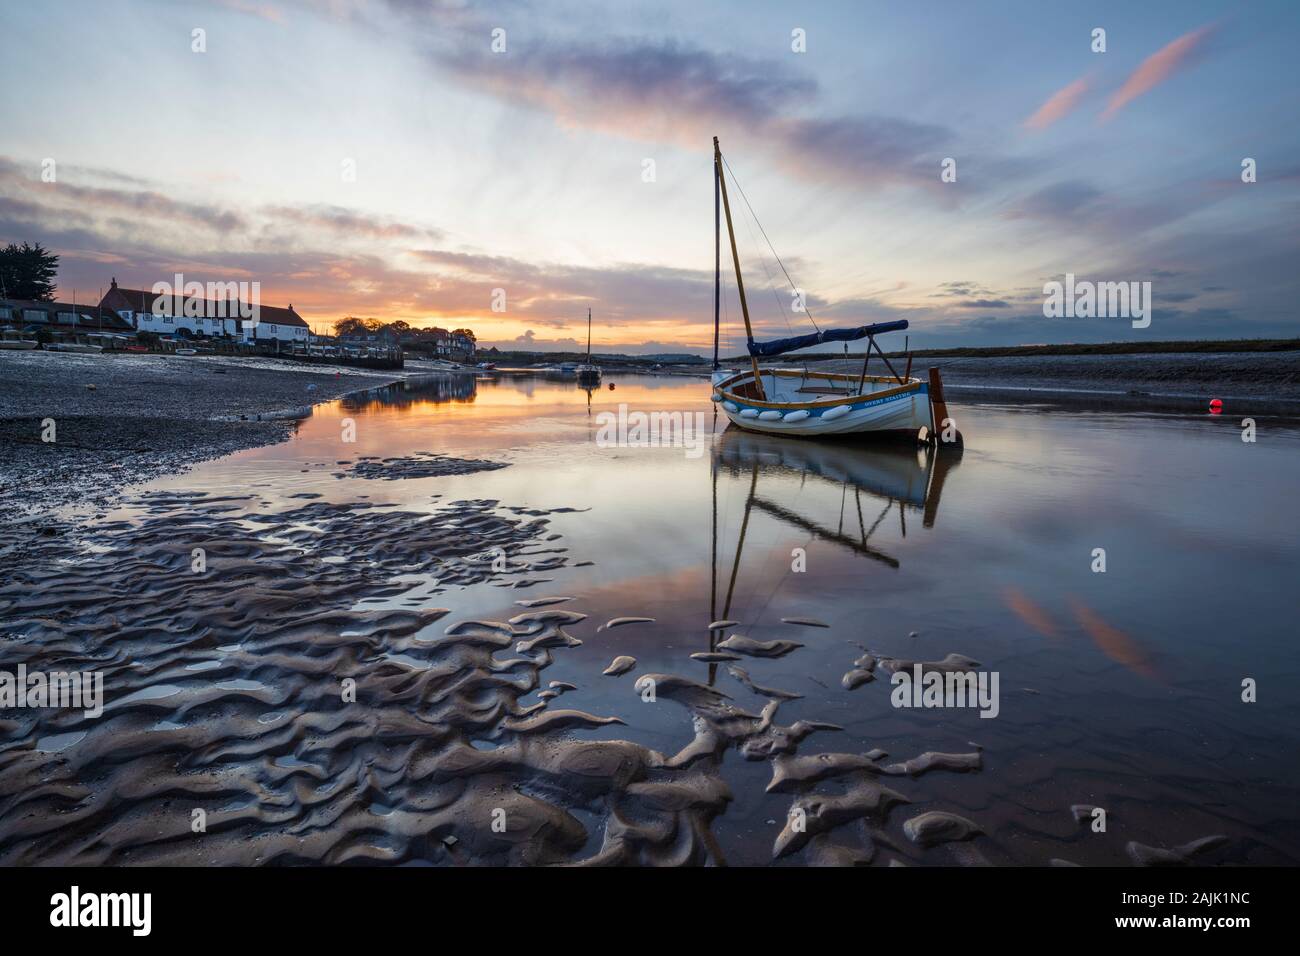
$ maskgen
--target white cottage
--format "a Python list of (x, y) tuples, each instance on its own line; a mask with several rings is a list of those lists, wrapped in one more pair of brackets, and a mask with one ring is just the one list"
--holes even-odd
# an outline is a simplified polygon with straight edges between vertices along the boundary
[(100, 305), (112, 310), (138, 331), (146, 331), (164, 335), (180, 335), (198, 337), (225, 336), (243, 342), (289, 347), (306, 346), (310, 335), (309, 327), (290, 305), (286, 308), (260, 305), (256, 319), (245, 319), (241, 315), (238, 299), (187, 299), (183, 309), (175, 308), (170, 297), (160, 297), (150, 292), (119, 287), (114, 278)]

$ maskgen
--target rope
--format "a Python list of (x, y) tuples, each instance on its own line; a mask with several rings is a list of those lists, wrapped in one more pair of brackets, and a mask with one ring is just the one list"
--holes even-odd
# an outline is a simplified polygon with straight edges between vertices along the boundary
[[(774, 256), (787, 280), (793, 289), (797, 291), (798, 287), (790, 276), (784, 264), (775, 250), (745, 194), (743, 189), (724, 155), (722, 161), (727, 170), (731, 175), (734, 182), (753, 218)], [(804, 313), (817, 331), (821, 330), (804, 303)]]
[[(790, 322), (788, 313), (779, 293), (775, 288), (771, 272), (768, 268), (765, 257), (759, 256), (758, 260), (764, 271), (768, 287), (778, 306), (778, 311), (782, 318), (788, 332), (792, 334), (794, 330)], [(757, 246), (757, 238), (754, 234), (752, 225), (747, 219), (745, 223), (753, 242)]]

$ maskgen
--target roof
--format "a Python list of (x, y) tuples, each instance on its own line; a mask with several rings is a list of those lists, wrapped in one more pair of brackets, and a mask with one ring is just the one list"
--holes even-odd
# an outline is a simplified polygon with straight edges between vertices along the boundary
[[(120, 287), (114, 278), (110, 289), (100, 304), (110, 308), (127, 308), (133, 311), (152, 313), (152, 302), (158, 297), (157, 293)], [(293, 308), (291, 304), (286, 308), (263, 305), (257, 306), (259, 321), (278, 325), (297, 326), (309, 328), (308, 324)], [(208, 317), (243, 318), (239, 310), (241, 304), (237, 299), (221, 300), (210, 300), (205, 298), (187, 299), (193, 301), (201, 304), (202, 316)]]
[(51, 301), (8, 299), (0, 299), (0, 307), (6, 307), (14, 310), (13, 322), (31, 321), (22, 314), (27, 310), (39, 310), (46, 314), (45, 320), (53, 327), (73, 328), (73, 324), (60, 319), (60, 314), (72, 313), (82, 318), (75, 323), (76, 327), (132, 332), (131, 326), (112, 310), (93, 304)]

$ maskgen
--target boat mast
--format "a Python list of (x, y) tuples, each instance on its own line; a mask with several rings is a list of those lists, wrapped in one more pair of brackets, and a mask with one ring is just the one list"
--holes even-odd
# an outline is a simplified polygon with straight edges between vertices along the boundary
[(714, 345), (713, 368), (714, 372), (720, 368), (719, 355), (720, 320), (720, 185), (721, 181), (720, 170), (715, 159), (715, 285), (714, 308)]
[(588, 313), (588, 332), (587, 355), (587, 364), (590, 364), (591, 360), (591, 310), (589, 306)]
[[(713, 138), (715, 153), (715, 167), (727, 223), (738, 289), (746, 331), (747, 342), (750, 346), (754, 341), (741, 272), (725, 180), (718, 137)], [(763, 388), (757, 359), (751, 352), (750, 356), (753, 373), (753, 381), (759, 400), (765, 400), (766, 396)]]

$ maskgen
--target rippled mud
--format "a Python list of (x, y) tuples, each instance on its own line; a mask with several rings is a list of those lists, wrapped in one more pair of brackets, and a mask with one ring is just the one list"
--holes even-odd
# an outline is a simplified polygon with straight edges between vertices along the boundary
[(367, 456), (359, 460), (346, 471), (337, 473), (336, 477), (356, 477), (388, 481), (467, 474), (506, 467), (506, 463), (477, 459), (466, 459), (441, 455), (431, 452), (422, 452), (414, 455), (382, 458)]
[[(240, 864), (353, 863), (682, 865), (727, 863), (721, 836), (735, 795), (723, 764), (768, 765), (765, 792), (790, 798), (786, 819), (772, 821), (770, 859), (816, 865), (897, 864), (946, 847), (945, 863), (985, 864), (981, 822), (942, 809), (910, 810), (909, 781), (923, 773), (981, 773), (982, 753), (927, 753), (886, 763), (884, 751), (836, 752), (834, 723), (805, 719), (781, 722), (779, 709), (802, 695), (763, 684), (743, 666), (727, 665), (738, 686), (766, 702), (748, 710), (721, 689), (674, 674), (641, 672), (630, 654), (591, 666), (587, 681), (626, 689), (628, 715), (647, 702), (670, 708), (677, 731), (673, 749), (663, 751), (615, 736), (628, 729), (622, 716), (584, 710), (583, 681), (546, 680), (548, 666), (583, 643), (569, 631), (586, 618), (579, 597), (518, 599), (521, 612), (506, 621), (450, 621), (437, 596), (451, 588), (481, 584), (515, 587), (569, 561), (543, 510), (501, 507), (495, 500), (458, 501), (415, 512), (369, 503), (333, 504), (318, 500), (269, 514), (255, 498), (155, 494), (139, 499), (139, 518), (82, 527), (37, 520), (0, 529), (0, 556), (11, 570), (0, 587), (0, 670), (101, 671), (104, 683), (103, 713), (10, 707), (0, 715), (0, 864)], [(792, 640), (759, 641), (733, 634), (696, 660), (741, 661), (756, 670), (804, 646)], [(1205, 860), (1222, 838), (1174, 848), (1130, 847), (1133, 862), (1146, 866)], [(601, 628), (650, 629), (654, 619), (622, 617)], [(926, 668), (977, 668), (973, 660), (955, 654)], [(868, 653), (855, 666), (870, 675), (877, 659)], [(884, 669), (912, 663), (880, 658)]]

